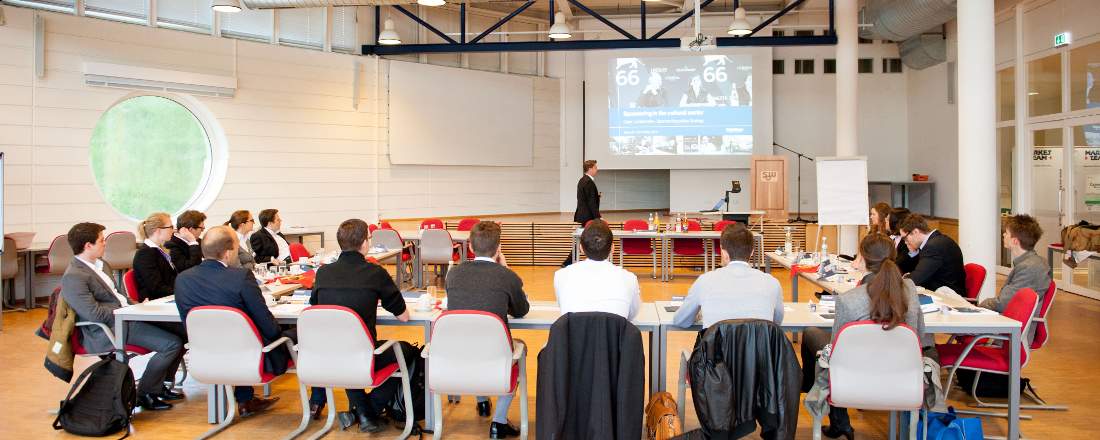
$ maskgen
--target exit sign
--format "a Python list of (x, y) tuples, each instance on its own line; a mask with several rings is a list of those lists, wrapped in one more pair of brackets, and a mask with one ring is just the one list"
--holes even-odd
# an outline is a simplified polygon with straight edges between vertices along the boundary
[(1059, 47), (1064, 46), (1070, 44), (1070, 35), (1068, 32), (1064, 32), (1055, 35), (1054, 40), (1054, 47)]

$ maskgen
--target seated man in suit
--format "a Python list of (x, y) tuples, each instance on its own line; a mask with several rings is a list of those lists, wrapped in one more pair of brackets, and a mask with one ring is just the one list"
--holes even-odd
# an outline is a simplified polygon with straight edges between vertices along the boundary
[(755, 246), (753, 234), (740, 223), (725, 226), (720, 237), (721, 254), (724, 267), (701, 275), (692, 285), (684, 302), (674, 317), (674, 324), (681, 327), (695, 325), (697, 313), (701, 310), (703, 327), (708, 327), (717, 322), (729, 319), (762, 319), (781, 324), (784, 316), (783, 295), (779, 281), (771, 275), (752, 268), (748, 262)]
[[(530, 308), (521, 278), (508, 268), (500, 246), (501, 226), (494, 222), (481, 221), (470, 230), (469, 248), (477, 256), (474, 260), (454, 267), (447, 273), (446, 284), (449, 310), (475, 310), (493, 313), (506, 323), (508, 315), (519, 317), (526, 315)], [(508, 423), (507, 414), (513, 395), (505, 395), (498, 398), (498, 405), (490, 425), (489, 438), (496, 439), (518, 436), (520, 431)], [(488, 398), (479, 396), (477, 407), (479, 416), (489, 417), (490, 405)]]
[[(238, 309), (248, 316), (259, 331), (265, 346), (283, 336), (279, 325), (267, 306), (252, 272), (238, 267), (229, 267), (233, 259), (237, 258), (238, 246), (236, 232), (226, 226), (216, 226), (207, 232), (202, 244), (203, 257), (207, 258), (197, 266), (177, 276), (175, 288), (175, 302), (181, 318), (186, 325), (187, 316), (191, 309), (202, 306), (224, 306)], [(234, 395), (239, 405), (239, 414), (244, 417), (269, 409), (279, 398), (266, 399), (255, 397), (253, 388), (249, 386), (234, 387)], [(281, 345), (264, 356), (264, 370), (272, 374), (279, 375), (286, 372), (291, 357), (286, 345)]]
[(907, 216), (899, 225), (899, 230), (909, 250), (908, 255), (916, 260), (911, 271), (906, 275), (918, 286), (934, 291), (946, 285), (960, 295), (965, 294), (965, 273), (962, 253), (957, 243), (952, 239), (936, 230), (930, 230), (927, 221), (922, 215), (914, 213)]
[[(75, 311), (78, 321), (99, 322), (111, 328), (114, 324), (114, 310), (130, 304), (128, 298), (119, 292), (100, 259), (105, 253), (104, 226), (93, 223), (78, 223), (68, 231), (67, 240), (75, 255), (61, 279), (61, 294), (66, 303)], [(142, 322), (129, 322), (126, 333), (127, 343), (155, 351), (138, 383), (138, 403), (146, 410), (165, 410), (173, 407), (164, 400), (180, 400), (184, 395), (168, 390), (164, 384), (168, 371), (178, 363), (184, 346), (179, 337), (150, 323)], [(82, 344), (88, 352), (109, 352), (115, 349), (105, 333), (97, 326), (81, 326)]]
[(893, 241), (896, 248), (895, 263), (903, 274), (911, 272), (916, 267), (916, 258), (910, 257), (908, 246), (899, 228), (902, 221), (910, 214), (910, 210), (903, 207), (891, 209), (888, 219), (888, 224), (890, 231), (890, 237)]
[(282, 221), (277, 209), (265, 209), (260, 212), (258, 218), (261, 228), (250, 236), (250, 244), (255, 256), (255, 263), (267, 263), (290, 262), (291, 257), (289, 244), (280, 232)]
[[(370, 248), (368, 224), (361, 219), (351, 219), (343, 222), (338, 228), (337, 239), (342, 251), (336, 262), (323, 266), (317, 271), (310, 303), (314, 305), (336, 305), (350, 308), (361, 317), (377, 347), (387, 342), (377, 339), (376, 325), (377, 309), (379, 305), (402, 321), (408, 321), (409, 315), (403, 296), (387, 271), (383, 267), (365, 260)], [(378, 432), (385, 428), (380, 419), (383, 409), (400, 385), (399, 380), (388, 380), (383, 385), (372, 390), (369, 395), (360, 389), (347, 389), (346, 393), (359, 425), (360, 432)], [(375, 356), (374, 363), (376, 367), (383, 367), (396, 362), (393, 350)], [(324, 403), (323, 396), (315, 391), (314, 396), (320, 397), (311, 399), (311, 413), (317, 418)]]
[[(1043, 232), (1038, 222), (1032, 217), (1026, 214), (1007, 217), (1004, 223), (1003, 245), (1012, 255), (1012, 269), (999, 293), (993, 298), (989, 298), (979, 303), (982, 307), (1002, 312), (1018, 290), (1025, 288), (1032, 288), (1038, 295), (1038, 300), (1041, 305), (1051, 281), (1048, 264), (1033, 250)], [(1030, 343), (1034, 337), (1035, 325), (1029, 329), (1029, 334), (1024, 335)], [(1038, 306), (1035, 311), (1036, 315), (1040, 312)]]
[(556, 271), (554, 278), (554, 287), (561, 314), (573, 312), (605, 312), (619, 315), (629, 320), (633, 319), (637, 314), (641, 305), (639, 284), (636, 275), (615, 265), (608, 259), (613, 250), (613, 235), (607, 223), (601, 220), (593, 220), (584, 230), (580, 238), (581, 246), (587, 259)]
[(202, 260), (202, 252), (200, 246), (200, 238), (205, 228), (204, 222), (207, 216), (201, 212), (193, 210), (188, 210), (180, 214), (177, 218), (177, 231), (168, 241), (164, 243), (164, 247), (168, 250), (177, 273), (181, 273), (186, 270), (199, 264)]

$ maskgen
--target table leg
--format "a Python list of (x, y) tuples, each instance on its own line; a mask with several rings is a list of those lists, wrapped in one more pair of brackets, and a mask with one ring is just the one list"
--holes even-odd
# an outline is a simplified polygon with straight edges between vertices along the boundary
[(579, 252), (578, 247), (578, 238), (574, 233), (572, 236), (571, 259), (573, 263), (577, 262), (579, 257), (578, 256)]
[(218, 385), (209, 385), (207, 392), (208, 420), (208, 424), (216, 424), (220, 422), (219, 404), (220, 386)]
[(115, 341), (116, 357), (120, 362), (127, 363), (127, 358), (124, 351), (126, 336), (126, 321), (121, 315), (115, 315), (114, 331)]
[(1011, 332), (1010, 339), (1010, 363), (1008, 419), (1009, 424), (1007, 438), (1010, 440), (1018, 440), (1020, 436), (1019, 429), (1020, 393), (1020, 356), (1021, 334), (1019, 327), (1014, 327)]
[(771, 274), (771, 259), (766, 257), (765, 256), (764, 260), (765, 273)]
[(423, 288), (423, 268), (420, 261), (420, 249), (418, 241), (415, 247), (415, 252), (413, 257), (414, 265), (413, 271), (414, 285), (416, 289)]
[[(792, 295), (792, 302), (798, 303), (798, 279), (801, 278), (797, 274), (791, 277)], [(793, 271), (793, 265), (792, 268)]]
[(649, 380), (650, 384), (649, 389), (649, 395), (652, 396), (659, 390), (658, 385), (658, 379), (660, 367), (665, 361), (665, 351), (660, 339), (660, 325), (658, 328), (649, 332), (649, 349), (650, 359)]
[(666, 325), (660, 325), (658, 331), (658, 344), (660, 352), (658, 358), (657, 391), (665, 391), (666, 387), (667, 367), (667, 355), (665, 347), (667, 346), (667, 337), (668, 333)]
[(1049, 268), (1049, 273), (1053, 280), (1054, 258), (1054, 248), (1048, 246), (1047, 251), (1048, 262)]
[(35, 252), (28, 252), (26, 255), (26, 265), (27, 269), (26, 274), (26, 279), (24, 303), (25, 310), (30, 310), (35, 308), (35, 298), (33, 285), (34, 281), (34, 262)]
[[(430, 342), (432, 321), (427, 321), (423, 323), (424, 342), (426, 346)], [(434, 427), (434, 411), (426, 410), (425, 413), (424, 427)], [(433, 400), (430, 387), (425, 387), (424, 394), (424, 400), (426, 409), (430, 405), (432, 405)]]

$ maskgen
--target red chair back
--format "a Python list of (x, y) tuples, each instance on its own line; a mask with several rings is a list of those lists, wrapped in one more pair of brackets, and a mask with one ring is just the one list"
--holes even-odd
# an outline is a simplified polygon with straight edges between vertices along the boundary
[(420, 229), (445, 229), (444, 224), (440, 219), (434, 218), (430, 218), (422, 221), (420, 225)]
[[(672, 243), (673, 252), (677, 255), (702, 255), (705, 253), (704, 240), (692, 238), (673, 238)], [(692, 220), (688, 220), (687, 225), (688, 232), (697, 231), (702, 231), (701, 225), (698, 221)]]
[[(622, 246), (622, 253), (625, 255), (649, 255), (653, 253), (652, 241), (648, 238), (621, 238)], [(637, 219), (626, 220), (623, 226), (623, 231), (629, 231), (648, 230), (649, 226), (646, 221)]]
[(1049, 333), (1047, 323), (1047, 318), (1049, 310), (1052, 304), (1057, 291), (1057, 287), (1054, 281), (1051, 281), (1047, 290), (1042, 299), (1039, 310), (1038, 316), (1041, 320), (1032, 322), (1036, 327), (1033, 341), (1030, 347), (1032, 351), (1041, 348), (1049, 339)]
[(476, 218), (464, 218), (458, 223), (457, 230), (460, 231), (470, 231), (474, 226), (480, 222), (480, 219)]
[(304, 245), (300, 243), (290, 243), (289, 245), (291, 257), (292, 261), (298, 261), (302, 257), (310, 258), (312, 256)]
[(969, 263), (964, 266), (965, 278), (965, 286), (966, 290), (965, 294), (967, 299), (975, 299), (978, 297), (986, 275), (986, 269), (981, 265), (974, 263)]
[[(1018, 291), (1009, 302), (1002, 313), (1003, 316), (1019, 321), (1021, 324), (1021, 353), (1020, 360), (1022, 365), (1026, 364), (1028, 355), (1026, 336), (1033, 316), (1038, 305), (1038, 296), (1035, 291), (1029, 288), (1025, 288)], [(1010, 355), (1010, 347), (1007, 343), (1002, 345), (1002, 351), (1005, 359), (1009, 359)]]
[[(721, 220), (713, 223), (713, 231), (724, 231), (726, 226), (736, 224), (736, 221), (728, 220)], [(720, 240), (714, 238), (713, 242), (712, 247), (715, 253), (719, 252), (720, 246)]]
[(369, 223), (368, 228), (369, 233), (373, 234), (375, 231), (379, 229), (379, 226), (374, 224), (370, 224)]
[(383, 229), (394, 229), (390, 223), (386, 221), (381, 221), (379, 224), (380, 228)]
[(130, 269), (123, 275), (123, 281), (127, 295), (133, 302), (140, 302), (138, 287), (136, 281), (134, 269)]

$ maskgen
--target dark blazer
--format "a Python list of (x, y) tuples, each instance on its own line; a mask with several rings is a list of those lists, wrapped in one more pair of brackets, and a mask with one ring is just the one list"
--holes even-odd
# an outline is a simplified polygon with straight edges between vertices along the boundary
[(138, 297), (141, 301), (154, 299), (174, 295), (174, 286), (177, 273), (173, 265), (161, 250), (154, 248), (142, 243), (138, 247), (133, 260), (133, 268), (135, 281), (138, 289)]
[(566, 313), (551, 326), (548, 343), (538, 355), (536, 436), (540, 439), (636, 439), (641, 437), (645, 391), (644, 359), (640, 332), (636, 326), (620, 316), (601, 312)]
[[(264, 345), (270, 344), (282, 336), (282, 330), (267, 306), (252, 272), (241, 268), (226, 267), (219, 260), (203, 260), (198, 266), (177, 275), (175, 287), (175, 302), (181, 318), (185, 325), (187, 316), (191, 309), (201, 306), (225, 306), (240, 310), (250, 317), (262, 337)], [(265, 371), (277, 375), (285, 373), (290, 359), (290, 354), (284, 343), (264, 356)]]
[[(103, 281), (96, 271), (83, 263), (77, 257), (73, 258), (61, 279), (61, 295), (65, 301), (76, 313), (78, 321), (89, 321), (102, 323), (113, 329), (114, 325), (114, 318), (113, 311), (123, 306), (109, 285)], [(111, 352), (114, 348), (106, 334), (97, 326), (83, 326), (79, 328), (82, 333), (82, 345), (90, 352)], [(105, 272), (110, 274), (110, 269), (104, 265)]]
[[(255, 256), (255, 263), (265, 263), (272, 262), (273, 259), (278, 256), (279, 252), (278, 246), (274, 238), (266, 228), (262, 228), (251, 234), (249, 241)], [(281, 232), (276, 234), (286, 240)], [(289, 256), (285, 261), (290, 262)]]
[(190, 245), (178, 237), (173, 235), (171, 239), (165, 243), (164, 247), (168, 250), (177, 274), (186, 270), (199, 264), (202, 260), (201, 244)]
[(353, 310), (362, 318), (368, 329), (373, 340), (377, 341), (376, 324), (377, 308), (380, 302), (384, 309), (395, 315), (400, 315), (406, 311), (406, 304), (400, 291), (387, 271), (379, 265), (367, 262), (363, 254), (356, 251), (343, 251), (334, 263), (325, 265), (317, 270), (310, 302), (313, 305), (335, 305), (347, 307)]
[(446, 286), (449, 310), (476, 310), (494, 313), (507, 324), (509, 314), (518, 318), (527, 314), (530, 307), (528, 299), (523, 289), (522, 280), (510, 269), (497, 263), (479, 260), (475, 260), (461, 264), (447, 271)]
[(916, 285), (933, 291), (943, 286), (948, 286), (960, 295), (965, 295), (965, 275), (962, 251), (955, 241), (937, 231), (933, 231), (928, 238), (924, 246), (915, 257), (917, 261), (913, 270), (909, 272), (909, 277)]
[(896, 249), (895, 263), (899, 267), (900, 273), (905, 274), (911, 272), (915, 269), (917, 261), (915, 257), (908, 256), (909, 250), (904, 238), (898, 241)]
[(596, 185), (593, 179), (587, 175), (582, 175), (578, 183), (577, 190), (577, 206), (574, 217), (574, 222), (579, 223), (583, 225), (591, 220), (600, 218), (600, 196)]

